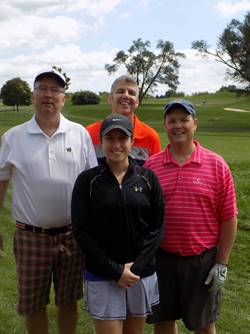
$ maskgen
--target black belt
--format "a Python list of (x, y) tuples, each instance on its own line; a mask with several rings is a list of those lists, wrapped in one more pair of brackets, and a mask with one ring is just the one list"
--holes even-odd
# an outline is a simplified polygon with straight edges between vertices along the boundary
[(17, 228), (19, 228), (23, 230), (31, 231), (35, 233), (43, 234), (47, 234), (51, 236), (53, 236), (59, 234), (64, 233), (73, 229), (71, 224), (56, 228), (44, 228), (30, 225), (17, 221), (16, 224)]
[(185, 259), (194, 257), (198, 256), (202, 256), (200, 255), (210, 252), (215, 252), (217, 250), (217, 246), (215, 246), (209, 249), (206, 249), (202, 252), (198, 254), (190, 255), (186, 256), (186, 255), (184, 256), (176, 253), (172, 253), (165, 250), (161, 248), (158, 249), (158, 253), (168, 255), (170, 257), (181, 258), (185, 258)]

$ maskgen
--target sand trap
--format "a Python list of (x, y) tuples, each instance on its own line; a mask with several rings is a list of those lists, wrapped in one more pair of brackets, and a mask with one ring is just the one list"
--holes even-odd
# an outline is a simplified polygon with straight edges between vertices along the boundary
[(225, 108), (223, 109), (229, 111), (244, 112), (250, 112), (250, 110), (237, 109), (233, 108)]

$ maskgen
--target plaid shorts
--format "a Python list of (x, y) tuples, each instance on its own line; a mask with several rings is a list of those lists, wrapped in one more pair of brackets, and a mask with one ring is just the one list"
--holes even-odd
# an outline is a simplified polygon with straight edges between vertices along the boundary
[(14, 252), (16, 260), (18, 287), (18, 295), (17, 312), (21, 315), (29, 315), (41, 309), (49, 303), (49, 298), (51, 283), (53, 279), (55, 294), (55, 305), (63, 305), (75, 302), (82, 297), (83, 267), (84, 262), (82, 254), (75, 241), (72, 230), (53, 236), (27, 231), (17, 228), (14, 237)]

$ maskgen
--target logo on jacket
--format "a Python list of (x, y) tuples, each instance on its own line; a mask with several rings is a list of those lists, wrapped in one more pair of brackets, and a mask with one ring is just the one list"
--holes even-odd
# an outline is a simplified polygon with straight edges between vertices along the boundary
[(143, 190), (143, 188), (141, 187), (134, 186), (134, 191), (137, 192), (142, 192)]

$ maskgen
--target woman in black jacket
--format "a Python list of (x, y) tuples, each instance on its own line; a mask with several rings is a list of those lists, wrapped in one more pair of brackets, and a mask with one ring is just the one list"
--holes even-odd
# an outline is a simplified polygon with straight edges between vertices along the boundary
[(163, 212), (163, 198), (159, 183), (155, 175), (151, 170), (134, 165), (133, 160), (128, 157), (133, 141), (133, 134), (132, 125), (127, 117), (117, 114), (112, 114), (104, 119), (100, 132), (101, 144), (106, 156), (106, 161), (101, 165), (81, 173), (78, 177), (75, 184), (72, 197), (72, 219), (75, 237), (80, 248), (84, 251), (86, 259), (85, 282), (85, 300), (87, 308), (94, 320), (96, 334), (124, 334), (143, 333), (144, 324), (147, 314), (151, 313), (151, 305), (158, 303), (159, 298), (154, 255), (159, 246), (162, 232)]

